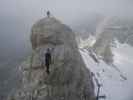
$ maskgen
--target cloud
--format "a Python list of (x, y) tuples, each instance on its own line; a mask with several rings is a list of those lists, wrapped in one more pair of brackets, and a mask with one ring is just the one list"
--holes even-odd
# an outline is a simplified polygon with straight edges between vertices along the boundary
[(44, 10), (50, 9), (55, 15), (60, 16), (71, 16), (83, 14), (89, 12), (98, 12), (110, 14), (120, 14), (129, 12), (130, 13), (133, 6), (132, 0), (0, 0), (0, 15), (4, 14), (9, 15), (23, 16), (26, 15), (28, 16), (33, 15), (31, 16), (44, 15), (42, 14), (46, 11)]

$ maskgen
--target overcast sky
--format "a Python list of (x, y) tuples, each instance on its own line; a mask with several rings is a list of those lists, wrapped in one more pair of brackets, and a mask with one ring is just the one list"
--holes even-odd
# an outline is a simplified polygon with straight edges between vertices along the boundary
[[(30, 18), (38, 18), (44, 16), (46, 11), (49, 9), (52, 13), (55, 16), (61, 18), (59, 19), (68, 20), (72, 20), (78, 16), (82, 15), (82, 16), (87, 14), (91, 12), (98, 12), (106, 14), (123, 15), (132, 14), (133, 5), (133, 1), (131, 0), (0, 0), (0, 16), (15, 16), (25, 18), (23, 17)], [(128, 15), (130, 16), (132, 15)]]
[[(63, 21), (63, 23), (70, 25), (74, 23), (74, 20), (81, 19), (85, 19), (89, 17), (84, 18), (86, 16), (93, 13), (98, 13), (107, 15), (112, 16), (129, 16), (129, 17), (133, 15), (132, 13), (133, 7), (133, 0), (0, 0), (0, 38), (4, 40), (6, 40), (8, 35), (11, 35), (13, 42), (14, 41), (14, 37), (20, 41), (21, 40), (17, 37), (25, 37), (20, 39), (23, 41), (25, 41), (22, 39), (29, 38), (26, 33), (30, 33), (30, 29), (32, 24), (36, 22), (35, 21), (45, 16), (46, 16), (46, 11), (49, 10), (51, 11), (52, 15), (59, 19), (59, 20)], [(6, 39), (4, 38), (2, 37), (6, 37)], [(11, 40), (11, 37), (10, 39), (8, 39), (9, 40)]]
[[(4, 56), (5, 54), (7, 55), (11, 54), (14, 55), (12, 56), (21, 54), (21, 52), (24, 52), (26, 45), (31, 42), (25, 42), (25, 41), (29, 39), (30, 36), (29, 36), (31, 25), (37, 20), (43, 17), (44, 16), (46, 16), (46, 11), (49, 10), (51, 11), (52, 15), (59, 19), (63, 21), (63, 23), (68, 24), (73, 23), (74, 20), (79, 18), (80, 16), (83, 20), (85, 15), (86, 16), (89, 14), (94, 13), (98, 13), (107, 15), (112, 16), (129, 16), (129, 17), (133, 16), (133, 0), (0, 0), (0, 51), (0, 57), (3, 53)], [(11, 48), (13, 49), (11, 52)]]
[(16, 40), (17, 39), (15, 42), (19, 40), (25, 41), (25, 39), (29, 39), (29, 34), (26, 33), (30, 33), (30, 29), (33, 23), (35, 23), (35, 21), (45, 16), (46, 16), (46, 11), (49, 10), (51, 11), (52, 15), (59, 19), (60, 20), (64, 23), (70, 25), (74, 24), (74, 21), (80, 19), (78, 18), (87, 20), (89, 13), (90, 15), (93, 13), (98, 13), (107, 15), (112, 16), (129, 16), (129, 17), (133, 15), (132, 13), (133, 7), (133, 0), (0, 0), (0, 40), (9, 40), (9, 43), (11, 43), (10, 40), (14, 41), (14, 36)]

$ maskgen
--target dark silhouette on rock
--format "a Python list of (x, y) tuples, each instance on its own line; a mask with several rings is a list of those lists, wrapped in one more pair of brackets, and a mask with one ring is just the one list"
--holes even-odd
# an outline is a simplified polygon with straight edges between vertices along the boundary
[(50, 15), (50, 11), (47, 11), (47, 16), (49, 19)]
[(49, 48), (48, 48), (46, 53), (45, 56), (45, 62), (46, 70), (47, 74), (51, 73), (49, 71), (49, 67), (51, 63), (51, 53)]

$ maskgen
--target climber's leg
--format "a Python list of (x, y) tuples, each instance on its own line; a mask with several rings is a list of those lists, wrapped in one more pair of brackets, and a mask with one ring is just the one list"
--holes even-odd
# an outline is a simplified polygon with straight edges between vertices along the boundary
[(46, 65), (46, 70), (47, 74), (51, 73), (49, 71), (49, 64)]

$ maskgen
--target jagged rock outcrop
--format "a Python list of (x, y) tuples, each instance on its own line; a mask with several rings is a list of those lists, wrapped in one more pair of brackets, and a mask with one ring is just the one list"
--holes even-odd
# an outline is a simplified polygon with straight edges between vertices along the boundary
[[(10, 96), (9, 100), (95, 100), (94, 90), (94, 86), (92, 80), (92, 78), (90, 72), (86, 67), (84, 63), (78, 50), (78, 49), (73, 31), (67, 26), (63, 24), (59, 21), (52, 17), (53, 18), (43, 18), (33, 25), (32, 29), (31, 40), (33, 51), (32, 56), (27, 59), (21, 66), (21, 70), (23, 75), (22, 80), (22, 84), (21, 89), (18, 90)], [(50, 66), (50, 72), (49, 76), (46, 72), (46, 68), (43, 66), (42, 68), (41, 62), (42, 64), (42, 59), (46, 59), (43, 55), (46, 51), (49, 47), (52, 51), (52, 63)]]
[(111, 45), (113, 42), (114, 38), (114, 34), (115, 34), (113, 30), (113, 26), (111, 21), (112, 21), (110, 17), (108, 19), (108, 17), (104, 19), (102, 23), (101, 23), (97, 29), (97, 34), (96, 41), (92, 47), (92, 49), (96, 54), (97, 55), (101, 57), (99, 58), (101, 58), (108, 64), (112, 64), (113, 62), (113, 54), (111, 50)]

